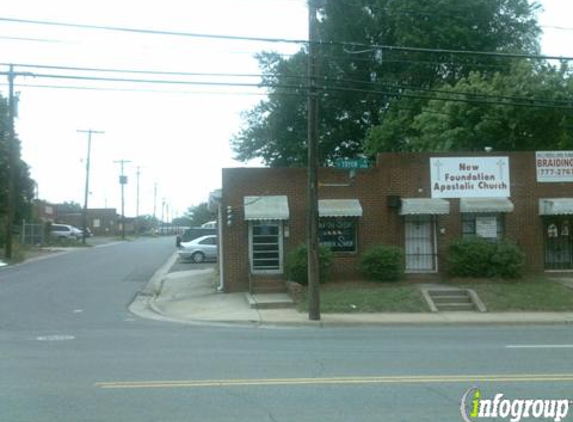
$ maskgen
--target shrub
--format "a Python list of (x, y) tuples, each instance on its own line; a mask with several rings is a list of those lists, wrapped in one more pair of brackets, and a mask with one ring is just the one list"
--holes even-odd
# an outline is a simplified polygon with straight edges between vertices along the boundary
[(493, 272), (490, 264), (495, 250), (495, 244), (487, 241), (482, 238), (468, 238), (454, 241), (450, 246), (448, 251), (447, 260), (448, 268), (450, 275), (460, 277), (493, 277)]
[(525, 260), (525, 254), (514, 242), (506, 241), (498, 242), (495, 253), (492, 257), (492, 262), (495, 272), (495, 276), (505, 278), (517, 278), (521, 277)]
[(404, 253), (399, 247), (384, 245), (380, 245), (372, 248), (365, 252), (362, 256), (359, 263), (359, 270), (368, 278), (375, 281), (395, 281), (400, 279), (404, 272)]
[[(308, 284), (308, 254), (306, 245), (302, 244), (297, 247), (287, 255), (285, 267), (285, 272), (289, 280), (297, 282), (304, 285)], [(321, 246), (319, 250), (319, 273), (320, 283), (325, 283), (330, 279), (332, 263), (334, 258), (333, 252), (327, 247)]]
[(460, 277), (479, 277), (492, 278), (496, 277), (507, 278), (516, 278), (520, 277), (525, 260), (525, 255), (515, 243), (507, 240), (503, 240), (496, 242), (490, 242), (482, 238), (463, 239), (457, 240), (450, 245), (447, 258), (448, 266), (450, 275)]

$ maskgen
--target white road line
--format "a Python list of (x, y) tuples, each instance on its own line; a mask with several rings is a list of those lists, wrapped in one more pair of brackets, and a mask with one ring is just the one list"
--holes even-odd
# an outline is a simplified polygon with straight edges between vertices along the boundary
[(538, 344), (539, 345), (531, 344), (526, 344), (522, 345), (506, 345), (505, 348), (512, 349), (556, 349), (573, 348), (573, 344), (555, 344), (551, 345), (551, 344), (544, 345)]

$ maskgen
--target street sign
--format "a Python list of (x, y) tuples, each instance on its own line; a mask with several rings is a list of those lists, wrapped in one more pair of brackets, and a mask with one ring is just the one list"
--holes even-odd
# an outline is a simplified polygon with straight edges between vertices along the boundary
[(124, 185), (128, 183), (128, 179), (127, 176), (121, 175), (119, 177), (119, 183), (122, 185)]
[(369, 168), (370, 164), (368, 158), (362, 157), (358, 157), (360, 158), (355, 158), (351, 159), (347, 158), (340, 158), (335, 161), (335, 167), (342, 169), (362, 169)]

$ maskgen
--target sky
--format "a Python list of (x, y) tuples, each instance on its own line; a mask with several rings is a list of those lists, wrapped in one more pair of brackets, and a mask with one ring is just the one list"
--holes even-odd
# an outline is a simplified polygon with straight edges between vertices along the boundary
[[(221, 187), (221, 169), (226, 167), (257, 166), (260, 162), (241, 163), (234, 160), (229, 140), (241, 129), (241, 113), (250, 109), (264, 98), (264, 91), (255, 87), (141, 84), (58, 79), (19, 74), (16, 78), (16, 89), (20, 98), (16, 129), (22, 144), (23, 159), (30, 165), (32, 177), (37, 181), (39, 198), (54, 202), (74, 201), (83, 205), (88, 135), (77, 131), (91, 129), (105, 133), (92, 135), (89, 208), (112, 207), (120, 209), (119, 160), (128, 160), (124, 168), (129, 181), (125, 188), (126, 215), (135, 216), (137, 211), (137, 175), (139, 171), (139, 214), (154, 214), (165, 219), (183, 214), (188, 207), (207, 201), (209, 192)], [(260, 73), (254, 54), (263, 50), (274, 50), (290, 55), (298, 49), (297, 45), (111, 32), (0, 21), (0, 63), (47, 65), (73, 67), (163, 71), (172, 72), (254, 74)], [(71, 0), (20, 0), (3, 4), (0, 17), (182, 32), (287, 39), (307, 39), (307, 12), (305, 0), (163, 0), (159, 2), (124, 0), (101, 0), (94, 2)], [(543, 0), (539, 19), (543, 29), (542, 52), (548, 55), (573, 56), (573, 27), (567, 19), (573, 14), (573, 4), (566, 0)], [(15, 71), (41, 74), (156, 79), (257, 83), (258, 77), (223, 77), (123, 74), (16, 67)], [(0, 94), (7, 96), (7, 79), (0, 83)], [(99, 88), (87, 90), (78, 87)], [(8, 68), (0, 65), (1, 72)]]

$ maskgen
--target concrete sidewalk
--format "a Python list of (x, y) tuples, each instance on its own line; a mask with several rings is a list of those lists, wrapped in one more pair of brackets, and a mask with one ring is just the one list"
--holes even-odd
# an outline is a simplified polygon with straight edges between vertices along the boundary
[(216, 276), (214, 270), (206, 269), (168, 273), (170, 266), (175, 262), (173, 257), (156, 274), (130, 306), (130, 311), (142, 317), (191, 324), (239, 325), (248, 326), (281, 326), (285, 327), (310, 326), (404, 325), (442, 325), (465, 324), (471, 325), (506, 324), (564, 324), (573, 323), (573, 312), (484, 312), (394, 313), (334, 314), (322, 314), (322, 321), (310, 321), (307, 314), (298, 312), (295, 308), (281, 309), (253, 309), (249, 306), (245, 293), (217, 293), (216, 288)]

